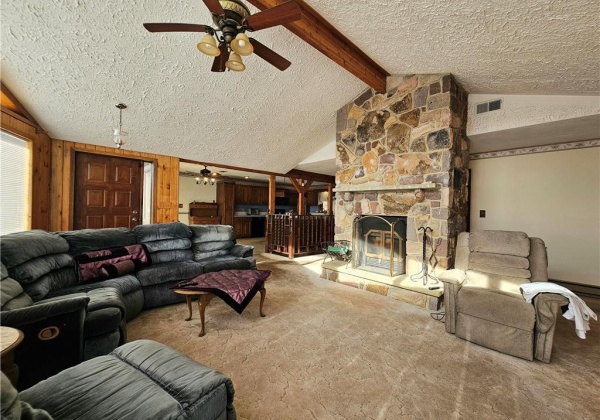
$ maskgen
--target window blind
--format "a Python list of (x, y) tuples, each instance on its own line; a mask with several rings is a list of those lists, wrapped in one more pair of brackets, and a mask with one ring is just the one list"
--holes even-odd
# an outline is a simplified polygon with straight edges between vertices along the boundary
[(28, 145), (27, 141), (0, 130), (0, 234), (4, 234), (27, 230), (29, 229), (29, 208), (30, 184), (29, 180), (30, 162)]

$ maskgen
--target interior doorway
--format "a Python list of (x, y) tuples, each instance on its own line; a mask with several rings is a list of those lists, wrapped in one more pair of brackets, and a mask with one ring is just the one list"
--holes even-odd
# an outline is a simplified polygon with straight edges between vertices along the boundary
[(120, 227), (131, 228), (142, 223), (144, 179), (144, 161), (96, 154), (77, 152), (75, 158), (74, 203), (74, 210), (73, 229), (91, 229)]

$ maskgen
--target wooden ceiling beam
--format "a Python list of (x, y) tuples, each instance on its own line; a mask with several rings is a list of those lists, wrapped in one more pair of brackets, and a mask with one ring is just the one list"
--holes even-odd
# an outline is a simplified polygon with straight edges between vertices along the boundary
[(285, 174), (246, 168), (211, 162), (204, 162), (181, 158), (180, 159), (181, 162), (196, 164), (211, 167), (215, 167), (219, 168), (237, 170), (241, 171), (261, 174), (296, 178), (332, 184), (335, 184), (335, 177), (333, 176), (304, 171), (294, 169)]
[(330, 184), (335, 184), (335, 176), (320, 174), (309, 172), (294, 169), (290, 171), (284, 176), (291, 177), (301, 179), (309, 180), (318, 182), (322, 182)]
[[(302, 0), (295, 0), (302, 12), (302, 19), (283, 25), (290, 31), (367, 84), (379, 93), (384, 93), (386, 89), (386, 79), (390, 74), (367, 55), (334, 27), (315, 10)], [(287, 1), (288, 0), (246, 0), (251, 4), (261, 10), (271, 8)]]
[(26, 109), (20, 102), (4, 84), (4, 83), (0, 81), (0, 89), (1, 93), (0, 102), (0, 107), (16, 118), (22, 121), (43, 131), (38, 123), (30, 113)]

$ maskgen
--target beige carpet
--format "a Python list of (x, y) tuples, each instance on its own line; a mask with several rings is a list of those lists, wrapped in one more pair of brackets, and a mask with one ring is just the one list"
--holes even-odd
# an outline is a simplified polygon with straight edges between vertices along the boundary
[[(198, 338), (200, 320), (195, 306), (193, 321), (184, 322), (187, 312), (185, 303), (146, 311), (128, 324), (129, 340), (148, 338), (170, 345), (199, 362), (221, 371), (232, 378), (236, 390), (235, 405), (239, 419), (457, 419), (600, 419), (600, 323), (594, 322), (586, 340), (576, 338), (573, 323), (561, 318), (557, 333), (552, 363), (528, 362), (471, 344), (445, 332), (443, 324), (432, 319), (429, 311), (363, 291), (319, 279), (320, 262), (311, 256), (291, 262), (283, 258), (262, 255), (258, 267), (274, 272), (266, 284), (265, 319), (258, 316), (258, 295), (241, 316), (236, 313), (216, 297), (207, 309), (207, 336)], [(598, 300), (589, 303), (600, 314)]]

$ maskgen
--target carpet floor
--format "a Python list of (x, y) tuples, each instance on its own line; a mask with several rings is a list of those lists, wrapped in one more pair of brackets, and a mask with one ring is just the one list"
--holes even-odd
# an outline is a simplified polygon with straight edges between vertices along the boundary
[[(292, 419), (379, 419), (600, 419), (600, 323), (592, 322), (586, 341), (576, 337), (573, 323), (560, 317), (551, 364), (529, 362), (469, 343), (445, 332), (443, 324), (431, 318), (429, 311), (368, 292), (319, 279), (321, 258), (307, 257), (292, 261), (264, 254), (259, 257), (258, 268), (273, 271), (266, 284), (265, 319), (259, 316), (259, 295), (240, 316), (216, 297), (206, 309), (206, 337), (199, 338), (200, 322), (196, 307), (191, 321), (186, 322), (187, 308), (184, 303), (145, 311), (127, 325), (129, 341), (145, 338), (162, 342), (231, 377), (236, 391), (234, 403), (239, 419), (279, 420)], [(600, 301), (592, 299), (588, 304), (600, 314)]]

